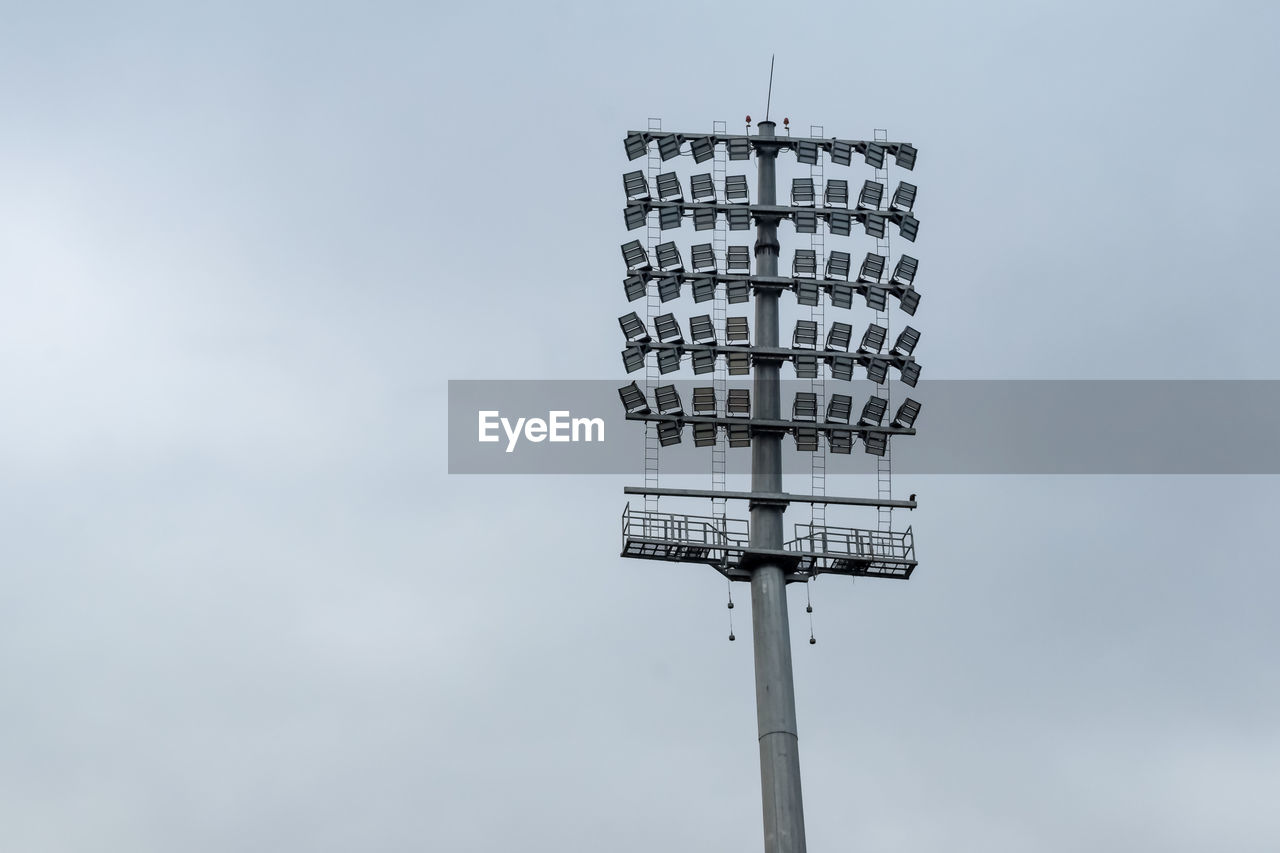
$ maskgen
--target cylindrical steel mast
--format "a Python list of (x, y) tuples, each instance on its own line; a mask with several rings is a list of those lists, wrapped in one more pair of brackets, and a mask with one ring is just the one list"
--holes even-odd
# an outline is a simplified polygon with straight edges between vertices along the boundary
[[(802, 853), (806, 852), (789, 627), (784, 571), (777, 563), (766, 558), (751, 570), (751, 589), (756, 688), (765, 846), (766, 853)], [(781, 432), (752, 435), (752, 492), (776, 494), (782, 492)], [(754, 418), (781, 420), (779, 360), (756, 356), (753, 368)], [(783, 547), (783, 505), (752, 502), (750, 513), (750, 546), (779, 552)], [(755, 293), (757, 347), (779, 347), (779, 291), (761, 286)], [(778, 276), (778, 218), (757, 217), (756, 274), (763, 277)], [(761, 141), (756, 147), (758, 166), (758, 205), (776, 205), (776, 147)], [(765, 120), (758, 125), (758, 136), (764, 139), (775, 137), (775, 123)]]

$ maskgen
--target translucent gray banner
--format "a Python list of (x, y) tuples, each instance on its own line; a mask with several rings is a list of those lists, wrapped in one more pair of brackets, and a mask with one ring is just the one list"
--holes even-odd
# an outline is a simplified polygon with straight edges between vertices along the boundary
[[(908, 396), (923, 404), (914, 435), (890, 439), (894, 471), (918, 474), (1280, 474), (1280, 381), (1228, 380), (1198, 381), (1041, 381), (937, 380), (911, 388), (894, 384), (889, 415)], [(448, 470), (454, 474), (644, 474), (645, 424), (625, 418), (617, 390), (628, 381), (568, 380), (555, 381), (450, 380), (448, 392)], [(694, 447), (690, 427), (685, 425), (682, 443), (659, 449), (662, 473), (706, 475), (710, 471), (712, 447)], [(826, 453), (829, 474), (867, 474), (875, 471), (875, 459), (856, 442), (851, 455)], [(855, 417), (875, 389), (869, 382), (827, 382), (826, 392), (852, 395)], [(804, 475), (810, 471), (810, 453), (796, 450), (793, 438), (783, 439), (785, 472)], [(727, 474), (750, 473), (750, 448), (726, 450)], [(808, 381), (783, 382), (783, 417), (789, 416), (795, 392), (812, 390)], [(711, 386), (711, 381), (683, 380), (674, 383), (688, 413), (694, 388)], [(750, 388), (749, 383), (731, 382), (729, 388)]]

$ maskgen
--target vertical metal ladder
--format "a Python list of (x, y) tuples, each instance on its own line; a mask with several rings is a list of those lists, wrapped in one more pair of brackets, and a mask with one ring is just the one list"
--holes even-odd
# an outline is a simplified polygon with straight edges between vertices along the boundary
[[(645, 487), (656, 489), (659, 485), (659, 455), (660, 447), (656, 423), (646, 423), (645, 428)], [(653, 329), (654, 318), (662, 311), (656, 285), (651, 281), (646, 290), (646, 328)], [(661, 233), (657, 216), (651, 213), (647, 220), (646, 248), (652, 263), (656, 256), (656, 247), (661, 240)], [(648, 147), (647, 166), (647, 178), (650, 192), (656, 192), (656, 177), (661, 169), (661, 161), (656, 144)], [(655, 358), (645, 358), (645, 387), (646, 397), (651, 400), (659, 377)], [(645, 507), (646, 511), (658, 511), (660, 499), (655, 495), (645, 495)], [(648, 129), (651, 133), (661, 131), (661, 118), (648, 118)]]
[[(726, 455), (728, 438), (725, 429), (717, 429), (716, 442), (712, 449), (712, 489), (718, 491), (726, 490)], [(726, 145), (716, 145), (714, 149), (713, 176), (717, 201), (727, 201), (725, 191), (728, 158)], [(724, 287), (716, 286), (712, 309), (713, 322), (717, 341), (724, 343), (726, 338), (727, 296)], [(713, 237), (713, 247), (717, 268), (727, 264), (727, 221), (725, 216), (717, 216)], [(727, 358), (717, 358), (714, 365), (713, 386), (717, 407), (724, 406), (727, 398)], [(713, 517), (723, 522), (726, 515), (726, 500), (722, 498), (712, 498)], [(716, 120), (713, 124), (713, 133), (720, 135), (727, 134), (727, 122)], [(722, 416), (728, 412), (718, 411)]]
[[(811, 495), (824, 496), (826, 492), (826, 458), (827, 446), (819, 439), (818, 449), (811, 454)], [(810, 177), (814, 186), (814, 206), (820, 206), (820, 197), (825, 203), (825, 189), (823, 169), (823, 159), (820, 155), (816, 162), (809, 167)], [(810, 390), (816, 395), (818, 420), (824, 420), (825, 392), (823, 365), (819, 365), (817, 375), (810, 380)], [(820, 293), (818, 301), (809, 311), (810, 319), (816, 323), (818, 347), (822, 349), (825, 345), (824, 305)], [(825, 251), (823, 229), (821, 224), (810, 237), (810, 246), (821, 269), (825, 270)], [(810, 504), (811, 512), (811, 524), (821, 527), (826, 525), (826, 505), (815, 502)], [(824, 126), (811, 124), (809, 134), (811, 138), (823, 138)]]
[[(882, 501), (892, 500), (892, 440), (888, 440), (884, 455), (876, 458), (877, 482), (877, 498)], [(881, 279), (891, 272), (889, 228), (886, 224), (884, 236), (876, 239), (876, 252), (886, 259)], [(875, 170), (875, 180), (884, 186), (884, 202), (886, 206), (893, 190), (889, 185), (889, 157), (886, 153), (883, 166)], [(877, 323), (887, 330), (886, 346), (892, 346), (893, 338), (891, 333), (889, 303), (886, 299), (885, 308), (876, 312)], [(878, 530), (886, 534), (892, 530), (892, 507), (880, 506), (878, 510)], [(889, 376), (887, 371), (885, 381), (877, 387), (876, 394), (889, 402), (888, 413), (892, 413)], [(883, 143), (888, 140), (887, 129), (874, 129), (874, 140)]]

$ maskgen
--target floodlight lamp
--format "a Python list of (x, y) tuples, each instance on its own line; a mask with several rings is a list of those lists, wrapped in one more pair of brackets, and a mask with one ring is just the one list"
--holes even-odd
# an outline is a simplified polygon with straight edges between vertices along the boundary
[(887, 259), (885, 257), (872, 252), (868, 252), (861, 266), (858, 278), (859, 281), (870, 282), (879, 282), (882, 276), (885, 264)]
[(727, 393), (726, 404), (726, 415), (736, 416), (750, 417), (751, 412), (750, 397), (750, 393), (748, 389), (729, 389)]
[(654, 317), (654, 325), (657, 338), (662, 343), (684, 344), (684, 340), (679, 326), (673, 314), (669, 313)]
[(625, 371), (629, 373), (633, 372), (643, 367), (645, 362), (645, 349), (639, 346), (631, 346), (623, 350), (621, 354), (623, 359)]
[(730, 304), (747, 302), (750, 298), (750, 285), (748, 281), (730, 281), (726, 283), (726, 288), (727, 300)]
[(683, 209), (682, 205), (673, 203), (659, 208), (659, 226), (661, 230), (669, 230), (679, 228), (682, 223)]
[(851, 453), (853, 440), (852, 432), (840, 430), (831, 430), (827, 435), (829, 447), (832, 453), (843, 454), (847, 455)]
[(826, 183), (824, 195), (824, 205), (830, 207), (834, 206), (843, 207), (848, 207), (848, 182), (844, 179), (829, 179)]
[(677, 173), (671, 172), (667, 173), (660, 173), (656, 176), (657, 196), (660, 201), (683, 201), (683, 193)]
[(908, 429), (913, 427), (915, 421), (921, 410), (921, 404), (910, 398), (906, 398), (900, 406), (891, 423), (892, 427)]
[(792, 182), (791, 199), (792, 206), (813, 206), (815, 203), (815, 187), (812, 178), (794, 178)]
[(920, 338), (920, 332), (912, 327), (908, 325), (903, 330), (898, 336), (893, 345), (891, 352), (905, 356), (910, 356), (917, 344)]
[(853, 377), (854, 368), (857, 362), (853, 357), (836, 356), (829, 359), (829, 365), (833, 378), (845, 381), (851, 381)]
[(691, 196), (694, 202), (709, 201), (716, 202), (716, 193), (713, 179), (711, 173), (704, 173), (690, 176)]
[(690, 327), (690, 338), (694, 343), (714, 345), (717, 343), (714, 324), (709, 314), (692, 316), (689, 321)]
[(812, 379), (818, 376), (818, 366), (819, 364), (817, 356), (811, 355), (796, 355), (792, 357), (797, 378), (803, 379), (806, 378)]
[(740, 138), (738, 139), (731, 139), (725, 142), (729, 160), (746, 160), (750, 159), (751, 147), (749, 140)]
[(848, 142), (843, 140), (835, 139), (832, 143), (830, 156), (833, 163), (844, 166), (849, 166), (852, 160), (853, 146)]
[(630, 231), (642, 227), (647, 223), (649, 209), (643, 204), (628, 204), (624, 210), (624, 222), (627, 230)]
[(714, 143), (712, 137), (695, 137), (690, 140), (690, 150), (695, 162), (700, 163), (710, 159), (714, 156)]
[(693, 415), (698, 416), (715, 416), (717, 412), (717, 404), (714, 386), (694, 387), (692, 398)]
[(884, 344), (887, 336), (887, 328), (874, 323), (870, 323), (860, 343), (859, 351), (863, 352), (878, 353), (882, 350)]
[(817, 451), (819, 447), (819, 434), (817, 428), (805, 428), (797, 427), (794, 431), (794, 435), (797, 451), (806, 452), (810, 452)]
[(888, 406), (888, 400), (877, 396), (871, 396), (864, 406), (858, 422), (860, 426), (881, 426)]
[(882, 239), (886, 236), (887, 230), (887, 221), (885, 216), (877, 213), (869, 213), (863, 219), (864, 230), (867, 235)]
[(919, 222), (912, 214), (905, 214), (898, 221), (900, 235), (909, 242), (914, 242), (918, 234)]
[(818, 214), (811, 210), (795, 210), (792, 215), (793, 222), (797, 233), (805, 233), (812, 234), (817, 232), (818, 222)]
[(676, 275), (669, 275), (659, 278), (657, 287), (660, 301), (664, 303), (675, 299), (680, 296), (681, 287), (683, 282), (680, 276)]
[(865, 300), (867, 307), (877, 311), (882, 311), (887, 310), (887, 292), (884, 288), (877, 285), (869, 285), (864, 294)]
[(827, 335), (826, 340), (825, 349), (830, 350), (847, 351), (851, 341), (852, 326), (846, 323), (837, 321), (832, 323)]
[(657, 424), (658, 437), (660, 445), (664, 447), (680, 443), (682, 439), (682, 426), (679, 422), (665, 421)]
[(898, 166), (909, 170), (913, 170), (916, 161), (917, 149), (909, 143), (903, 143), (896, 147), (894, 154), (895, 162)]
[(792, 419), (799, 420), (816, 421), (818, 410), (817, 396), (815, 392), (797, 392), (793, 404)]
[(619, 323), (623, 333), (629, 343), (637, 342), (645, 343), (651, 340), (645, 325), (636, 312), (632, 312), (619, 318)]
[(885, 150), (884, 146), (877, 142), (871, 142), (866, 145), (864, 153), (864, 159), (866, 164), (881, 170), (884, 166)]
[(902, 382), (910, 387), (916, 387), (921, 373), (921, 365), (913, 360), (902, 365), (900, 369), (901, 378)]
[(793, 348), (816, 349), (818, 336), (818, 325), (816, 321), (810, 320), (798, 320), (794, 331), (792, 344)]
[(840, 211), (833, 211), (827, 215), (827, 220), (829, 228), (833, 234), (840, 236), (849, 236), (851, 232), (853, 217), (848, 212)]
[(749, 210), (729, 210), (725, 213), (728, 224), (730, 230), (748, 230), (751, 226), (751, 215)]
[(793, 257), (792, 276), (816, 276), (816, 251), (811, 249), (796, 249)]
[(864, 449), (866, 453), (880, 457), (885, 455), (887, 448), (887, 437), (882, 434), (869, 434), (864, 437)]
[(801, 140), (796, 143), (795, 150), (797, 161), (804, 164), (814, 165), (818, 163), (819, 159), (819, 147), (815, 142), (808, 140)]
[(887, 380), (888, 376), (889, 362), (886, 360), (878, 358), (872, 358), (867, 361), (866, 367), (868, 379), (877, 385), (883, 385)]
[(636, 170), (623, 174), (624, 190), (628, 201), (644, 199), (649, 199), (650, 195), (647, 181), (644, 171)]
[(714, 273), (718, 271), (713, 246), (709, 243), (691, 245), (691, 258), (692, 268), (696, 273), (707, 272)]
[(844, 394), (833, 394), (830, 399), (827, 409), (826, 416), (827, 421), (843, 423), (847, 424), (851, 415), (852, 403), (852, 397)]
[(801, 305), (812, 306), (817, 306), (820, 302), (821, 289), (815, 280), (808, 279), (801, 279), (796, 282), (796, 293), (797, 303)]
[(628, 270), (645, 269), (649, 269), (650, 265), (647, 253), (640, 241), (634, 240), (622, 245), (621, 250)]
[(651, 411), (644, 394), (635, 381), (618, 390), (626, 415), (639, 414), (649, 414)]
[[(884, 191), (884, 185), (872, 180), (866, 180), (859, 195), (857, 207), (861, 209), (879, 210)], [(659, 198), (663, 196), (660, 182), (659, 187)], [(659, 175), (659, 180), (663, 176)]]
[(750, 355), (746, 353), (731, 352), (726, 355), (726, 361), (729, 375), (749, 375), (751, 371), (750, 368)]
[(890, 204), (891, 209), (895, 210), (908, 211), (912, 211), (917, 191), (916, 185), (903, 181), (901, 181), (895, 191)]
[(850, 284), (832, 284), (829, 292), (833, 306), (840, 308), (851, 308), (853, 296), (856, 291)]
[(828, 278), (835, 278), (847, 280), (850, 269), (850, 257), (849, 253), (837, 250), (830, 253), (826, 266), (825, 275)]
[(698, 375), (713, 372), (715, 365), (715, 352), (712, 350), (699, 350), (692, 353), (691, 361), (693, 372)]
[(635, 160), (647, 154), (648, 142), (644, 134), (637, 132), (632, 132), (627, 134), (624, 143), (628, 160)]
[(634, 301), (645, 296), (647, 289), (647, 281), (645, 277), (638, 275), (631, 275), (624, 279), (624, 291), (628, 301)]
[(696, 423), (692, 425), (693, 438), (695, 447), (700, 447), (715, 446), (717, 438), (717, 426), (713, 423)]
[(716, 281), (714, 276), (707, 276), (693, 279), (693, 286), (692, 288), (694, 301), (698, 303), (709, 301), (715, 298), (715, 291)]
[(660, 415), (676, 414), (680, 416), (684, 414), (681, 402), (675, 384), (658, 386), (654, 390), (656, 411)]
[(917, 272), (918, 263), (917, 259), (908, 255), (902, 255), (895, 267), (892, 276), (894, 282), (911, 285)]
[(725, 190), (726, 200), (730, 203), (740, 203), (745, 204), (749, 203), (749, 190), (746, 175), (730, 175), (725, 177)]
[(672, 159), (679, 155), (682, 141), (680, 136), (676, 134), (664, 134), (657, 136), (658, 147), (660, 156), (663, 161)]
[(693, 209), (693, 220), (695, 230), (702, 231), (714, 229), (716, 224), (716, 212), (715, 208), (709, 207), (701, 207)]
[(727, 249), (727, 268), (728, 272), (750, 272), (750, 249), (746, 246), (729, 246)]
[(750, 336), (748, 318), (744, 316), (738, 317), (728, 317), (726, 320), (726, 339), (728, 344), (750, 346)]
[(910, 316), (914, 316), (917, 310), (920, 300), (920, 296), (919, 292), (910, 287), (906, 287), (899, 295), (901, 309)]
[(675, 371), (679, 369), (682, 356), (682, 351), (678, 348), (665, 348), (657, 350), (657, 363), (660, 374), (664, 375)]
[(750, 427), (747, 425), (729, 425), (726, 430), (728, 434), (729, 446), (733, 448), (749, 447), (751, 443), (750, 432)]
[(683, 266), (679, 250), (674, 242), (667, 242), (656, 245), (657, 264), (658, 268), (665, 271), (683, 271)]

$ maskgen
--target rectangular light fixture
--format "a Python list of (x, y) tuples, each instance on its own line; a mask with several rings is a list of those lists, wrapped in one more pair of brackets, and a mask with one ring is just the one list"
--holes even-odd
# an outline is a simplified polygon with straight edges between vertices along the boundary
[(751, 413), (750, 396), (749, 389), (739, 388), (737, 389), (729, 389), (727, 393), (726, 404), (726, 415), (735, 416), (749, 417)]
[(692, 408), (694, 416), (715, 416), (717, 412), (717, 402), (714, 387), (704, 386), (693, 388), (692, 399)]
[(795, 210), (792, 215), (793, 222), (797, 233), (805, 233), (812, 234), (817, 232), (818, 220), (818, 214), (811, 210)]
[(905, 214), (898, 221), (900, 235), (909, 242), (914, 242), (918, 234), (919, 222), (912, 214)]
[(866, 282), (879, 282), (882, 276), (885, 264), (887, 259), (883, 256), (872, 252), (868, 252), (860, 268), (858, 280)]
[(816, 281), (808, 279), (801, 279), (796, 282), (796, 293), (797, 303), (801, 305), (812, 306), (817, 306), (820, 300), (821, 290)]
[(676, 134), (664, 134), (656, 136), (661, 160), (666, 161), (679, 156), (681, 147), (681, 138)]
[(674, 242), (667, 242), (656, 245), (657, 264), (658, 268), (665, 271), (683, 271), (683, 266), (679, 250)]
[(921, 366), (918, 362), (910, 361), (903, 365), (900, 370), (901, 380), (910, 387), (916, 387), (921, 373)]
[(625, 348), (621, 353), (624, 363), (624, 367), (627, 373), (633, 372), (643, 367), (645, 362), (645, 350), (641, 347), (635, 346)]
[(714, 299), (716, 282), (714, 276), (706, 276), (693, 279), (693, 287), (692, 287), (694, 302), (699, 303)]
[(702, 231), (714, 229), (716, 224), (716, 209), (709, 207), (703, 208), (695, 208), (693, 211), (693, 220), (695, 230)]
[(661, 230), (669, 230), (677, 228), (682, 224), (683, 209), (681, 205), (677, 204), (671, 204), (659, 208), (659, 226)]
[(751, 146), (748, 139), (738, 139), (731, 139), (725, 142), (729, 160), (750, 160)]
[(659, 372), (664, 375), (675, 371), (679, 369), (683, 352), (678, 348), (663, 348), (658, 350), (656, 355)]
[(849, 199), (848, 188), (848, 181), (844, 179), (829, 179), (826, 183), (824, 195), (824, 203), (826, 206), (847, 207)]
[(835, 278), (847, 280), (850, 269), (850, 257), (849, 253), (837, 250), (830, 253), (826, 266), (825, 275), (828, 278)]
[(837, 321), (832, 323), (828, 331), (826, 338), (825, 349), (830, 350), (847, 351), (851, 341), (852, 326), (846, 323)]
[(695, 162), (700, 163), (710, 159), (714, 156), (714, 144), (711, 137), (694, 137), (690, 139), (690, 150)]
[(715, 424), (711, 423), (696, 423), (692, 425), (694, 445), (700, 447), (715, 446), (717, 438), (717, 428)]
[(695, 374), (703, 374), (713, 372), (715, 365), (715, 352), (710, 350), (700, 350), (692, 353), (691, 358), (692, 369)]
[(904, 143), (897, 146), (894, 152), (895, 161), (898, 166), (909, 170), (913, 170), (916, 161), (917, 149), (909, 143)]
[(632, 312), (619, 318), (619, 323), (622, 331), (628, 342), (647, 342), (651, 340), (645, 325), (636, 312)]
[(642, 391), (634, 381), (618, 390), (626, 414), (650, 414), (651, 410)]
[(727, 249), (727, 268), (728, 272), (750, 272), (750, 249), (746, 246), (729, 246)]
[(664, 447), (680, 443), (682, 436), (682, 426), (679, 422), (666, 421), (658, 423), (657, 428), (660, 445)]
[(683, 409), (675, 384), (658, 386), (654, 390), (656, 411), (660, 415), (676, 414), (683, 415)]
[(908, 255), (902, 255), (895, 267), (891, 277), (894, 282), (905, 284), (912, 284), (918, 267), (918, 260)]
[[(863, 209), (878, 210), (882, 201), (884, 189), (883, 185), (873, 180), (866, 180), (860, 192), (857, 204), (858, 208)], [(662, 194), (661, 182), (659, 183), (659, 198)], [(659, 179), (663, 176), (659, 175)]]
[(737, 317), (728, 317), (726, 320), (726, 339), (728, 344), (750, 346), (750, 336), (748, 318), (744, 316)]
[(891, 422), (891, 426), (898, 428), (911, 428), (920, 412), (922, 404), (910, 398), (906, 398), (903, 403), (899, 406), (898, 410)]
[(893, 345), (891, 352), (906, 356), (910, 356), (918, 343), (920, 338), (920, 332), (912, 327), (908, 325), (903, 330), (898, 336)]
[(709, 243), (691, 245), (691, 265), (694, 273), (718, 272), (713, 246)]
[(740, 231), (741, 230), (748, 230), (751, 226), (751, 213), (747, 210), (743, 209), (741, 210), (728, 210), (726, 213), (726, 218), (730, 230)]
[(716, 202), (716, 193), (713, 179), (710, 173), (694, 174), (690, 179), (691, 195), (692, 200), (696, 202), (709, 201)]
[(914, 316), (918, 307), (920, 300), (920, 293), (909, 286), (899, 294), (900, 304), (901, 309), (910, 316)]
[(747, 425), (729, 425), (726, 430), (728, 434), (729, 446), (733, 448), (749, 447), (751, 443), (750, 432), (750, 427)]
[(837, 139), (832, 141), (831, 156), (832, 162), (838, 165), (849, 166), (852, 160), (853, 146), (847, 141)]
[(682, 344), (684, 343), (682, 332), (673, 314), (669, 313), (654, 317), (654, 325), (657, 338), (660, 342)]
[(845, 211), (833, 211), (827, 215), (828, 225), (832, 233), (839, 236), (849, 236), (851, 233), (853, 218), (851, 214)]
[(839, 379), (845, 381), (851, 381), (853, 376), (854, 368), (857, 363), (856, 360), (850, 357), (837, 356), (828, 360), (833, 378)]
[(861, 426), (880, 426), (883, 422), (889, 400), (876, 396), (871, 396), (864, 406), (858, 422)]
[(814, 142), (807, 140), (801, 140), (796, 143), (795, 150), (797, 161), (800, 163), (814, 165), (818, 163), (820, 150), (818, 145)]
[(831, 285), (830, 292), (831, 301), (834, 307), (843, 308), (851, 308), (852, 304), (853, 296), (856, 291), (851, 285), (838, 283)]
[(624, 140), (624, 145), (628, 159), (633, 161), (643, 156), (647, 153), (648, 142), (644, 134), (637, 132), (632, 132), (627, 135)]
[(887, 309), (887, 290), (877, 285), (869, 285), (865, 291), (865, 299), (867, 307), (877, 311), (883, 311)]
[(847, 424), (851, 415), (852, 403), (852, 397), (844, 394), (833, 394), (828, 404), (826, 415), (826, 420), (829, 421), (843, 423)]
[(811, 249), (796, 249), (793, 257), (792, 276), (816, 276), (817, 269), (816, 260), (816, 251)]
[(917, 191), (916, 185), (902, 181), (895, 190), (890, 205), (891, 209), (895, 210), (912, 211)]
[(819, 437), (818, 430), (814, 428), (809, 428), (797, 427), (794, 431), (794, 435), (797, 451), (806, 452), (810, 452), (817, 451), (819, 447)]
[(633, 240), (621, 246), (622, 255), (627, 266), (628, 270), (643, 269), (649, 269), (650, 265), (647, 253), (641, 242), (637, 240)]
[(815, 392), (797, 392), (794, 399), (792, 416), (794, 420), (801, 420), (816, 421), (818, 410), (817, 396)]
[(678, 175), (672, 171), (667, 173), (660, 173), (656, 176), (657, 198), (662, 201), (683, 201), (683, 194)]
[(887, 439), (885, 435), (881, 434), (868, 434), (864, 436), (864, 449), (866, 453), (880, 457), (884, 456), (887, 450)]
[(745, 204), (749, 203), (749, 190), (746, 176), (742, 175), (728, 175), (725, 180), (725, 193), (727, 202), (733, 204)]
[(887, 329), (875, 323), (870, 323), (861, 340), (858, 350), (862, 352), (879, 353), (882, 349), (887, 336)]
[(851, 431), (833, 430), (827, 433), (829, 447), (832, 453), (843, 454), (847, 454), (851, 453), (853, 441), (853, 435)]
[(647, 180), (644, 172), (640, 170), (624, 173), (623, 177), (625, 194), (628, 200), (649, 199), (650, 195)]
[(796, 355), (792, 358), (797, 378), (807, 378), (812, 379), (817, 377), (819, 365), (818, 358), (812, 355)]
[(795, 178), (792, 180), (791, 199), (792, 206), (813, 206), (815, 203), (815, 187), (812, 178)]
[(645, 277), (638, 275), (630, 275), (624, 279), (624, 291), (628, 301), (634, 301), (645, 296), (647, 291), (647, 281)]
[(710, 314), (691, 316), (689, 321), (690, 329), (690, 339), (695, 343), (713, 345), (717, 343), (714, 325)]
[(794, 330), (792, 344), (793, 348), (816, 349), (818, 336), (818, 325), (816, 321), (810, 320), (798, 320)]
[(678, 275), (666, 275), (658, 278), (657, 287), (660, 301), (664, 303), (678, 298), (680, 295), (682, 283), (682, 278)]
[(649, 212), (647, 206), (643, 204), (628, 204), (624, 210), (624, 222), (627, 230), (630, 231), (644, 226), (647, 222)]

